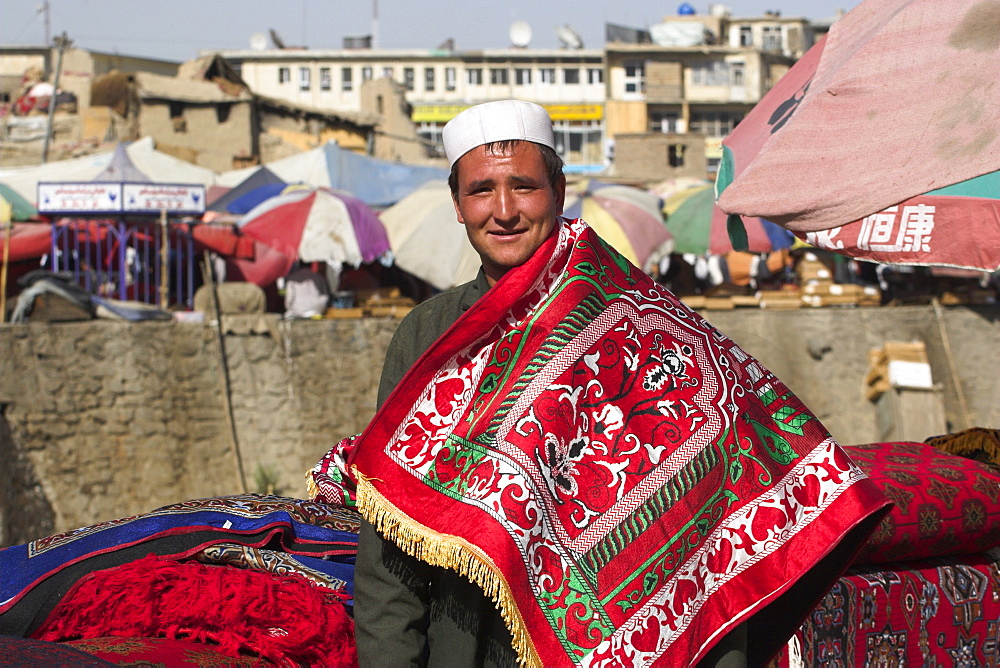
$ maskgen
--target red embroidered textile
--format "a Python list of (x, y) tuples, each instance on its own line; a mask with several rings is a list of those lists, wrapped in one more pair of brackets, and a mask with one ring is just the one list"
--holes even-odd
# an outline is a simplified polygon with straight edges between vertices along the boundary
[(867, 564), (918, 559), (984, 551), (1000, 544), (1000, 470), (988, 464), (948, 453), (923, 443), (893, 443), (848, 446), (845, 451), (895, 505), (858, 553), (855, 563)]
[(522, 661), (545, 665), (643, 665), (694, 662), (736, 625), (773, 605), (759, 632), (751, 627), (751, 665), (774, 654), (844, 567), (887, 503), (792, 393), (749, 355), (610, 248), (583, 221), (564, 221), (530, 261), (511, 271), (422, 356), (358, 440), (349, 439), (347, 455), (336, 448), (313, 469), (313, 488), (323, 501), (345, 498), (338, 486), (345, 471), (356, 474), (358, 508), (381, 533), (421, 560), (465, 573), (497, 601)]

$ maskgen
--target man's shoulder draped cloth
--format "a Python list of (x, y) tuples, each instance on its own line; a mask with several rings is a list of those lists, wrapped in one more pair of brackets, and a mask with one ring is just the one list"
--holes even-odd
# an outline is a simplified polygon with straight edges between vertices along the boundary
[(549, 665), (672, 665), (694, 662), (731, 629), (763, 610), (774, 639), (751, 633), (750, 647), (766, 654), (776, 651), (848, 562), (887, 504), (804, 405), (757, 361), (610, 248), (583, 221), (564, 221), (528, 263), (511, 271), (420, 358), (364, 432), (333, 449), (311, 472), (311, 491), (319, 500), (353, 502), (382, 534), (418, 559), (465, 573), (499, 604), (522, 662)]

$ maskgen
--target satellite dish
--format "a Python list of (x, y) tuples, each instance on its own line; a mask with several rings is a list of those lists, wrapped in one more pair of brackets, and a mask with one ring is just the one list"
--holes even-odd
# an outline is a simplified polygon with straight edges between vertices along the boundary
[(584, 45), (582, 38), (568, 25), (564, 25), (556, 28), (556, 33), (558, 38), (564, 47), (572, 49), (582, 49)]
[(259, 32), (251, 35), (249, 42), (251, 49), (257, 51), (262, 51), (267, 48), (268, 40), (267, 36), (264, 34)]
[(529, 45), (532, 35), (532, 30), (530, 26), (526, 21), (519, 20), (513, 22), (509, 29), (509, 36), (512, 46), (519, 48), (524, 48)]

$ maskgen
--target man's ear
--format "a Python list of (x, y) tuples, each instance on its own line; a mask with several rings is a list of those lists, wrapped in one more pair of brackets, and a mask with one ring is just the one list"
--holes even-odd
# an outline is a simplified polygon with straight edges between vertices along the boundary
[(565, 174), (560, 174), (560, 175), (555, 187), (554, 192), (556, 198), (557, 210), (557, 215), (562, 215), (564, 210), (564, 206), (566, 190), (566, 179)]
[(455, 194), (452, 194), (452, 201), (456, 212), (456, 216), (459, 223), (465, 224), (464, 217), (460, 209), (458, 200), (459, 196)]

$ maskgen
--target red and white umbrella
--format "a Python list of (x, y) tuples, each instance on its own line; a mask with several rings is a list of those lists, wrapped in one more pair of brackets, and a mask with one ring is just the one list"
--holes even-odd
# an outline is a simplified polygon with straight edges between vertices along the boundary
[(343, 193), (318, 188), (293, 190), (266, 200), (247, 213), (238, 223), (241, 233), (302, 262), (342, 263), (357, 266), (364, 262), (371, 262), (389, 252), (390, 248), (385, 228), (373, 210), (358, 199)]

